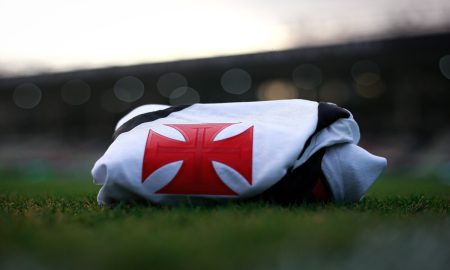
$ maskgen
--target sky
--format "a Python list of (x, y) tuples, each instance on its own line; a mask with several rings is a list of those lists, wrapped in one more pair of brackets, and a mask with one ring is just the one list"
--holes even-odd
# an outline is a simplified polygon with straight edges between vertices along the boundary
[(181, 0), (147, 1), (129, 0), (125, 1), (105, 0), (0, 0), (0, 76), (28, 75), (36, 73), (133, 64), (148, 63), (278, 50), (306, 46), (312, 46), (387, 36), (398, 33), (415, 33), (450, 30), (450, 1), (444, 0), (313, 0)]

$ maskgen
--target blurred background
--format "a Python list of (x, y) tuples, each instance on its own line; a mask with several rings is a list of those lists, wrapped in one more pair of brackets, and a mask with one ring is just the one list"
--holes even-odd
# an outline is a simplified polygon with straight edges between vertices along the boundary
[(139, 105), (153, 103), (171, 104), (210, 103), (298, 98), (333, 102), (352, 111), (361, 128), (363, 146), (374, 153), (389, 158), (389, 171), (419, 174), (436, 174), (450, 183), (450, 15), (450, 1), (444, 0), (340, 0), (245, 0), (195, 1), (191, 0), (141, 1), (89, 1), (85, 0), (53, 1), (0, 0), (0, 170), (22, 171), (36, 177), (56, 172), (75, 173), (88, 171), (109, 145), (115, 124), (126, 113)]

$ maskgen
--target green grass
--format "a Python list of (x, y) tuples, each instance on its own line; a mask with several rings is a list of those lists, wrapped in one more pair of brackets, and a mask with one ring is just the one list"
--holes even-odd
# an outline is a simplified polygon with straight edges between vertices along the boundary
[(418, 179), (395, 176), (385, 176), (375, 184), (362, 202), (344, 205), (330, 204), (307, 204), (284, 207), (265, 203), (233, 204), (209, 207), (183, 207), (120, 206), (113, 208), (101, 208), (97, 206), (95, 199), (98, 188), (92, 184), (88, 174), (77, 178), (64, 175), (51, 175), (35, 178), (14, 173), (0, 175), (0, 269), (122, 269), (137, 268), (162, 269), (238, 269), (385, 269), (450, 269), (450, 186), (433, 179)]

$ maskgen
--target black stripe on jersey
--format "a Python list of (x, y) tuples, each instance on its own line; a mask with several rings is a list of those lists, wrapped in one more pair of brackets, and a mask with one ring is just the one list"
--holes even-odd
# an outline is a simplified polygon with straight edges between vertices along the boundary
[(322, 175), (321, 166), (322, 159), (325, 153), (325, 149), (321, 149), (310, 157), (306, 162), (294, 170), (290, 171), (279, 181), (256, 198), (285, 205), (302, 202), (314, 202), (315, 200), (312, 191), (317, 182)]
[(346, 109), (341, 108), (334, 104), (324, 102), (320, 102), (318, 106), (318, 119), (315, 130), (311, 136), (307, 140), (302, 150), (297, 159), (299, 159), (310, 144), (312, 137), (316, 135), (319, 132), (326, 127), (330, 125), (339, 119), (344, 118), (349, 118), (350, 114)]
[[(285, 176), (281, 180), (261, 194), (258, 198), (265, 200), (273, 201), (278, 203), (287, 204), (306, 201), (310, 202), (315, 200), (312, 194), (312, 190), (323, 174), (321, 167), (322, 160), (325, 153), (326, 149), (320, 149), (307, 160), (304, 164), (293, 170), (289, 170)], [(313, 136), (339, 119), (350, 117), (350, 113), (344, 109), (330, 103), (320, 102), (318, 106), (318, 121), (315, 130), (306, 142), (298, 158), (303, 154), (305, 150), (309, 145)], [(323, 184), (327, 185), (326, 178)]]
[(337, 120), (343, 118), (348, 118), (350, 117), (350, 113), (346, 110), (334, 104), (327, 103), (323, 102), (320, 102), (318, 106), (318, 120), (315, 132), (316, 133), (335, 122)]
[(191, 106), (192, 105), (177, 105), (179, 106), (174, 106), (161, 110), (146, 113), (139, 115), (136, 116), (126, 122), (122, 125), (114, 132), (113, 137), (113, 141), (121, 134), (125, 132), (127, 132), (131, 130), (137, 126), (143, 123), (155, 121), (155, 120), (169, 116), (172, 113), (180, 111)]

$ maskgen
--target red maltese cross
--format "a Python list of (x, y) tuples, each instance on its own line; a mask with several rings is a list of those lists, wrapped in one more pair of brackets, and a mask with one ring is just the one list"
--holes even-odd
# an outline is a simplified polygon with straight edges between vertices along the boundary
[(215, 170), (212, 161), (216, 161), (224, 164), (232, 168), (242, 175), (249, 184), (252, 185), (252, 159), (253, 137), (253, 126), (239, 134), (225, 139), (214, 141), (215, 137), (221, 131), (235, 123), (212, 123), (208, 124), (169, 124), (165, 125), (175, 129), (181, 133), (186, 141), (181, 141), (166, 137), (150, 129), (147, 139), (143, 162), (142, 183), (155, 171), (165, 165), (177, 161), (183, 161), (182, 165), (174, 178), (166, 185), (156, 192), (160, 194), (184, 194), (207, 195), (239, 195), (223, 182)]

